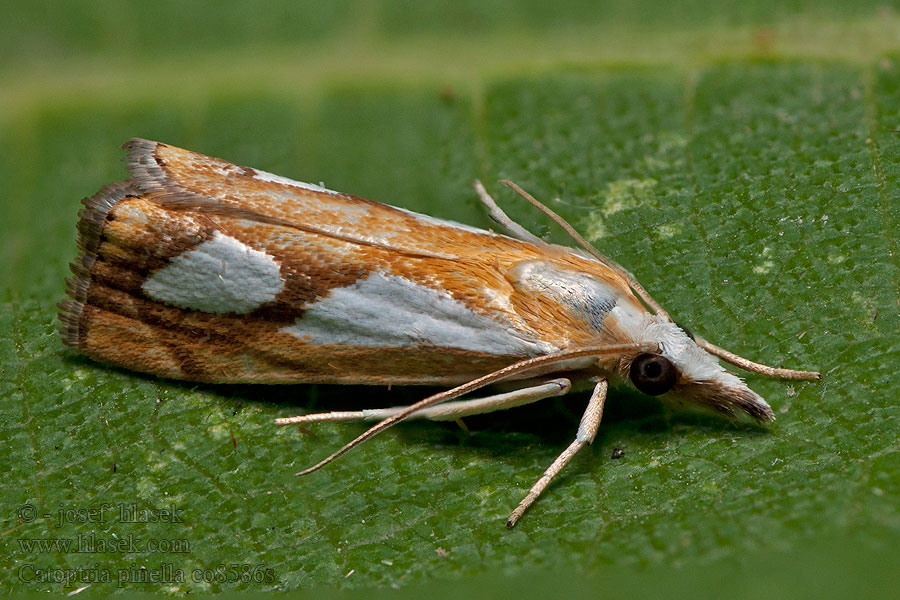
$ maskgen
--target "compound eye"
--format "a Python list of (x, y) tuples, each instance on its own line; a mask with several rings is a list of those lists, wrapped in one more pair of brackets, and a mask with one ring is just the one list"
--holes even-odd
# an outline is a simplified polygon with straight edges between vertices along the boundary
[(660, 395), (672, 389), (677, 379), (677, 370), (671, 361), (659, 354), (644, 353), (637, 356), (631, 364), (629, 375), (636, 388), (643, 393), (654, 396)]

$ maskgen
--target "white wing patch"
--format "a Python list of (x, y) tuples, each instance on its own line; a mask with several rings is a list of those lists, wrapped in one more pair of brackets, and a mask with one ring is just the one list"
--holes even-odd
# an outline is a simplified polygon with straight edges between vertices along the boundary
[(296, 181), (285, 177), (254, 169), (254, 173), (253, 177), (258, 180), (268, 182), (304, 189), (312, 191), (321, 192), (332, 194), (338, 194), (340, 193), (317, 185)]
[(370, 347), (401, 347), (430, 346), (454, 348), (496, 354), (519, 354), (536, 355), (547, 351), (546, 345), (525, 337), (510, 327), (473, 311), (464, 304), (437, 290), (416, 284), (402, 277), (372, 273), (366, 278), (346, 287), (332, 290), (329, 296), (316, 302), (293, 324), (280, 330), (314, 344), (347, 345)]
[[(441, 227), (452, 228), (466, 232), (481, 235), (494, 236), (499, 235), (492, 232), (453, 221), (430, 216), (392, 205), (383, 205), (402, 213), (413, 217), (420, 222), (424, 222)], [(257, 180), (305, 190), (343, 196), (346, 195), (314, 184), (297, 181), (281, 176), (256, 169), (247, 169), (252, 171), (252, 177)], [(329, 211), (337, 212), (340, 219), (349, 223), (356, 224), (362, 219), (370, 216), (369, 206), (364, 203), (346, 203), (336, 207), (328, 207)], [(371, 235), (360, 238), (370, 242), (385, 243), (391, 244), (390, 238), (397, 234), (389, 234), (375, 232)], [(292, 196), (284, 196), (277, 192), (269, 194), (268, 198), (286, 202), (296, 202), (296, 198)], [(405, 236), (416, 229), (416, 224), (411, 225), (402, 223), (407, 226), (400, 229), (399, 235)], [(394, 226), (399, 225), (393, 219), (387, 218)]]
[(154, 273), (143, 283), (142, 288), (146, 294), (155, 300), (182, 308), (218, 314), (229, 313), (249, 313), (262, 305), (274, 301), (285, 285), (280, 273), (280, 267), (270, 255), (250, 248), (236, 239), (216, 231), (211, 238), (192, 249), (174, 257), (165, 267)]
[(389, 205), (392, 208), (414, 217), (418, 220), (442, 227), (446, 227), (458, 229), (464, 231), (481, 235), (494, 236), (499, 235), (492, 232), (479, 228), (467, 225), (454, 221), (431, 216), (419, 213), (400, 207)]

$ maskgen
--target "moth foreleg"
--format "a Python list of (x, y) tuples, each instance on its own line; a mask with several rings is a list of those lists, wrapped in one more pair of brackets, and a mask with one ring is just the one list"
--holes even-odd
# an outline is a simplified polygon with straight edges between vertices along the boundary
[[(421, 418), (435, 420), (454, 420), (468, 416), (512, 408), (536, 402), (545, 398), (566, 395), (571, 388), (571, 382), (563, 377), (547, 381), (537, 385), (513, 391), (475, 399), (449, 402), (428, 407), (412, 414), (409, 418)], [(398, 413), (407, 408), (402, 406), (388, 408), (353, 411), (337, 411), (296, 416), (276, 419), (275, 424), (280, 425), (303, 424), (319, 422), (382, 420)]]
[(592, 443), (597, 433), (602, 416), (603, 409), (609, 383), (604, 379), (599, 381), (595, 387), (585, 412), (582, 417), (575, 439), (554, 461), (532, 487), (525, 497), (511, 514), (507, 521), (507, 527), (513, 527), (522, 515), (540, 495), (549, 484), (565, 467), (568, 463), (584, 445)]
[(773, 367), (752, 361), (717, 346), (697, 336), (694, 341), (702, 348), (711, 354), (736, 366), (750, 372), (756, 373), (775, 378), (805, 380), (818, 380), (822, 379), (821, 373), (813, 371), (805, 371)]
[(479, 180), (474, 180), (473, 185), (481, 201), (487, 208), (489, 212), (489, 216), (499, 225), (503, 228), (508, 235), (517, 239), (543, 246), (547, 244), (542, 240), (511, 219), (496, 203), (486, 190)]

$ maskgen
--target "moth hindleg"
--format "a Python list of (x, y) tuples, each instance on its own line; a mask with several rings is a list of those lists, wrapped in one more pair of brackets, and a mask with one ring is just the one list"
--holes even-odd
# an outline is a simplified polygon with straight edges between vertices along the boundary
[[(567, 394), (571, 388), (571, 382), (564, 378), (557, 378), (529, 387), (481, 398), (444, 403), (428, 407), (411, 414), (408, 418), (422, 418), (434, 420), (453, 420), (468, 416), (512, 408), (536, 402), (549, 397), (561, 396)], [(337, 411), (282, 418), (276, 420), (277, 425), (305, 424), (319, 422), (382, 420), (405, 410), (406, 406), (354, 411)]]

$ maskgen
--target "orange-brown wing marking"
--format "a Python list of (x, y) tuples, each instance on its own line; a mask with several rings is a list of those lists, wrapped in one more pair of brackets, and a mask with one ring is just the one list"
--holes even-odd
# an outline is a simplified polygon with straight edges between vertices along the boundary
[[(248, 218), (249, 222), (268, 220), (375, 249), (380, 248), (393, 258), (394, 272), (413, 277), (423, 275), (434, 285), (487, 314), (501, 311), (518, 326), (546, 335), (548, 342), (558, 347), (597, 342), (595, 330), (578, 319), (572, 320), (553, 298), (540, 298), (515, 292), (508, 279), (508, 270), (519, 261), (540, 259), (574, 271), (590, 274), (626, 297), (634, 298), (626, 282), (600, 262), (562, 247), (542, 247), (478, 229), (417, 214), (350, 195), (330, 191), (156, 142), (134, 140), (126, 145), (129, 150), (129, 166), (139, 187), (151, 197), (169, 204), (205, 205), (207, 210), (229, 210), (257, 216)], [(412, 258), (445, 260), (418, 262)]]
[[(307, 343), (283, 330), (334, 288), (348, 287), (367, 273), (363, 266), (351, 260), (335, 263), (334, 239), (318, 236), (284, 239), (280, 246), (271, 241), (281, 234), (302, 235), (291, 229), (287, 232), (269, 231), (267, 239), (260, 227), (251, 227), (239, 220), (181, 211), (170, 211), (143, 197), (126, 184), (114, 184), (87, 201), (82, 216), (80, 244), (83, 253), (73, 265), (74, 279), (69, 282), (69, 298), (61, 307), (62, 332), (65, 343), (99, 360), (167, 377), (216, 382), (228, 382), (441, 383), (462, 381), (508, 364), (518, 357), (462, 349), (427, 346), (415, 348), (356, 347), (339, 344)], [(285, 288), (274, 303), (245, 314), (217, 314), (170, 305), (148, 297), (143, 284), (172, 261), (222, 231), (251, 240), (276, 258), (285, 273)], [(331, 252), (331, 261), (319, 256)]]
[[(596, 341), (597, 329), (560, 307), (558, 298), (524, 293), (514, 287), (509, 271), (520, 262), (539, 260), (596, 276), (612, 286), (625, 287), (605, 266), (565, 249), (543, 247), (280, 178), (154, 142), (136, 140), (128, 144), (132, 181), (108, 186), (86, 201), (79, 227), (81, 254), (72, 267), (75, 274), (60, 316), (65, 342), (98, 359), (161, 375), (207, 381), (309, 381), (361, 383), (446, 383), (462, 381), (530, 355)], [(248, 284), (241, 290), (231, 279)]]

